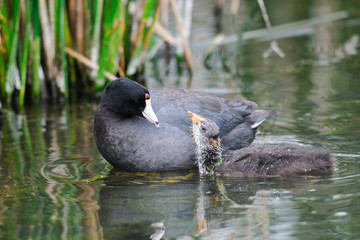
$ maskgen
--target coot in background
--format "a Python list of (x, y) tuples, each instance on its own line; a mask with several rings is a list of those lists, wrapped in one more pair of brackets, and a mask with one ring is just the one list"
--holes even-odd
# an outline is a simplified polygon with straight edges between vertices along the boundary
[(180, 89), (155, 90), (150, 92), (143, 86), (127, 78), (120, 78), (109, 83), (105, 88), (99, 105), (95, 113), (94, 122), (94, 135), (97, 147), (104, 158), (113, 166), (132, 171), (159, 171), (181, 169), (190, 169), (196, 167), (196, 155), (194, 146), (189, 133), (189, 127), (191, 123), (186, 111), (189, 110), (200, 113), (205, 117), (214, 120), (219, 127), (224, 151), (246, 147), (254, 140), (257, 127), (268, 117), (274, 114), (275, 111), (255, 110), (257, 105), (253, 102), (234, 100), (210, 94)]
[(197, 160), (200, 174), (212, 174), (224, 176), (251, 177), (291, 176), (316, 175), (323, 175), (332, 173), (334, 168), (334, 162), (328, 150), (316, 148), (309, 148), (297, 146), (264, 146), (254, 145), (241, 149), (227, 152), (222, 156), (221, 139), (219, 136), (219, 129), (214, 121), (202, 117), (189, 111), (188, 113), (192, 121), (192, 133), (197, 151)]

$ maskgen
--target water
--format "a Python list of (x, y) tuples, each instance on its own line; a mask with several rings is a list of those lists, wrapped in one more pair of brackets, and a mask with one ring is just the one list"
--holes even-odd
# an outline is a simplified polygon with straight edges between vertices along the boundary
[[(227, 53), (234, 50), (231, 44), (221, 46), (209, 60), (210, 68), (206, 70), (202, 61), (207, 44), (218, 31), (213, 23), (212, 2), (201, 3), (196, 1), (194, 8), (198, 10), (194, 17), (192, 44), (196, 69), (193, 79), (193, 88), (215, 92), (237, 99), (248, 99), (259, 103), (260, 108), (277, 110), (281, 113), (266, 121), (261, 127), (256, 141), (263, 143), (296, 144), (330, 149), (336, 160), (336, 171), (332, 176), (322, 177), (237, 179), (233, 178), (199, 178), (196, 170), (158, 173), (133, 173), (114, 169), (98, 154), (92, 134), (93, 115), (98, 100), (84, 100), (59, 106), (33, 106), (18, 113), (6, 108), (0, 135), (0, 239), (146, 239), (152, 238), (192, 239), (360, 239), (360, 84), (359, 80), (360, 56), (358, 52), (359, 24), (358, 1), (309, 1), (305, 4), (295, 6), (295, 1), (275, 1), (267, 7), (273, 26), (345, 10), (350, 15), (342, 20), (319, 24), (299, 36), (278, 39), (278, 44), (287, 56), (283, 59), (273, 54), (266, 60), (261, 56), (271, 44), (260, 37), (243, 42), (232, 55)], [(253, 7), (245, 1), (241, 1), (241, 16), (233, 17), (226, 6), (222, 31), (229, 35), (235, 33)], [(175, 67), (171, 65), (169, 81), (177, 86), (186, 86), (186, 74), (179, 76)], [(86, 183), (81, 180), (105, 174), (109, 179)], [(150, 88), (159, 87), (156, 77), (148, 73)], [(253, 29), (265, 27), (259, 15), (254, 21)]]

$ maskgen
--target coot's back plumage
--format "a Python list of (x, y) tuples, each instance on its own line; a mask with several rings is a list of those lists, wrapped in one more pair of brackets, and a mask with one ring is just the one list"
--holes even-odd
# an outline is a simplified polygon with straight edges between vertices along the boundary
[[(122, 78), (109, 83), (105, 89), (99, 106), (96, 111), (94, 119), (94, 135), (98, 149), (105, 159), (114, 166), (133, 171), (159, 171), (181, 169), (188, 169), (196, 167), (196, 153), (188, 130), (191, 123), (186, 111), (189, 110), (200, 113), (204, 116), (216, 122), (220, 128), (220, 135), (224, 141), (223, 145), (224, 149), (236, 149), (247, 146), (254, 140), (256, 129), (251, 127), (256, 121), (263, 120), (275, 113), (271, 111), (264, 111), (259, 115), (254, 102), (233, 100), (205, 93), (179, 89), (150, 91), (151, 104), (159, 122), (159, 128), (152, 126), (150, 122), (141, 116), (141, 110), (139, 114), (121, 115), (121, 109), (115, 108), (112, 104), (124, 106), (115, 102), (126, 101), (122, 98), (114, 99), (118, 95), (123, 95), (126, 90), (122, 85), (125, 83), (135, 88), (144, 87), (126, 78)], [(128, 101), (131, 105), (133, 101), (138, 102), (135, 95), (133, 99)], [(107, 87), (110, 85), (119, 85), (119, 88)], [(111, 98), (109, 91), (114, 91)], [(146, 88), (141, 90), (146, 94)], [(115, 113), (112, 109), (117, 109)]]

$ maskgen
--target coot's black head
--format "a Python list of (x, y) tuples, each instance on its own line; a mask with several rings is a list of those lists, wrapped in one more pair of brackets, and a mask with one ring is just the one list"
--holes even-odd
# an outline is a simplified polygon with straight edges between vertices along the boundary
[(153, 111), (151, 104), (151, 100), (149, 91), (143, 86), (136, 82), (126, 78), (120, 78), (110, 82), (105, 88), (101, 98), (100, 104), (109, 111), (113, 113), (124, 117), (128, 117), (136, 115), (139, 116), (144, 117), (156, 126), (159, 125), (157, 117)]

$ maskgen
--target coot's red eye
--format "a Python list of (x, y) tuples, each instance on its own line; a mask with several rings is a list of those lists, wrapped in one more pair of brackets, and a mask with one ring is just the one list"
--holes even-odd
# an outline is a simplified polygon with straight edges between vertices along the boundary
[(135, 99), (134, 102), (137, 104), (139, 104), (139, 100)]
[(150, 99), (150, 95), (147, 93), (145, 93), (145, 99), (148, 100)]

